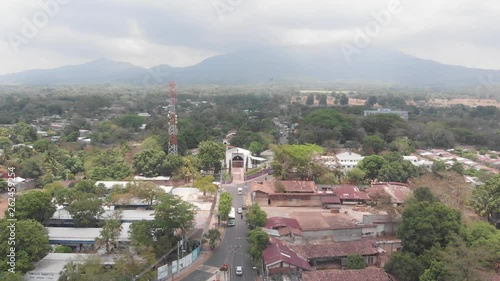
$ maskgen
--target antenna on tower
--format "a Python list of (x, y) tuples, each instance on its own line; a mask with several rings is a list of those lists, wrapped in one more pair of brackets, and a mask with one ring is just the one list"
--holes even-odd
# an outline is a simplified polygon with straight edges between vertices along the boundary
[(170, 101), (168, 117), (169, 119), (169, 127), (168, 129), (169, 139), (168, 154), (178, 154), (177, 135), (178, 132), (177, 127), (176, 103), (176, 83), (172, 81), (169, 84)]

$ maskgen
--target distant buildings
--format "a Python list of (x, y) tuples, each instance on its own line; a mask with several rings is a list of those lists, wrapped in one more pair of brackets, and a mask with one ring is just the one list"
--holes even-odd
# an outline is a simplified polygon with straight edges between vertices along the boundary
[(406, 120), (408, 119), (408, 111), (394, 110), (384, 108), (380, 108), (376, 110), (365, 110), (364, 112), (364, 116), (368, 116), (382, 114), (395, 114)]

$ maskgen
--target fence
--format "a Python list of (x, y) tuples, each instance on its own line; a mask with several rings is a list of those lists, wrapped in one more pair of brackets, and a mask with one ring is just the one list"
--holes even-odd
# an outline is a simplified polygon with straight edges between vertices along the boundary
[(200, 255), (201, 251), (201, 247), (197, 247), (190, 253), (179, 259), (166, 264), (158, 268), (157, 280), (162, 281), (166, 280), (172, 277), (172, 275), (177, 273), (181, 271), (195, 261)]

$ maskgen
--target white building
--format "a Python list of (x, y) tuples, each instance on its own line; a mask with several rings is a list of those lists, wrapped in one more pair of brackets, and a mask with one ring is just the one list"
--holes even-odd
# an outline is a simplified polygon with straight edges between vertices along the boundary
[[(57, 281), (66, 264), (70, 262), (79, 263), (84, 263), (87, 258), (91, 257), (96, 255), (86, 254), (60, 253), (50, 253), (35, 264), (35, 269), (28, 272), (24, 275), (24, 280), (50, 280)], [(108, 255), (103, 256), (99, 256), (101, 259), (104, 265), (111, 265), (115, 264), (115, 260), (118, 256)]]
[(342, 170), (349, 170), (356, 167), (360, 161), (364, 159), (364, 157), (359, 154), (355, 153), (348, 151), (350, 152), (346, 152), (338, 154), (336, 156)]
[(234, 168), (246, 168), (248, 164), (248, 168), (254, 168), (258, 166), (267, 160), (264, 158), (253, 156), (249, 150), (244, 149), (235, 147), (230, 149), (226, 150), (225, 165), (228, 169), (230, 165)]

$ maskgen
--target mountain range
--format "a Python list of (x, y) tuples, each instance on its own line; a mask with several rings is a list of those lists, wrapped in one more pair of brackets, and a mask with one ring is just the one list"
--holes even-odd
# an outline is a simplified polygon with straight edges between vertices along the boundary
[(150, 68), (145, 68), (125, 62), (118, 62), (106, 59), (100, 59), (87, 63), (44, 70), (31, 70), (10, 74), (0, 75), (0, 84), (48, 85), (69, 84), (95, 84), (116, 83), (149, 86), (147, 85), (166, 84), (172, 80), (182, 83), (234, 84), (267, 82), (271, 80), (280, 83), (296, 82), (343, 83), (380, 83), (399, 86), (458, 87), (479, 85), (485, 81), (500, 81), (500, 71), (470, 68), (443, 64), (434, 61), (422, 59), (391, 49), (369, 48), (353, 54), (347, 59), (339, 49), (303, 49), (251, 48), (211, 57), (195, 65), (186, 67), (173, 67), (163, 64)]

